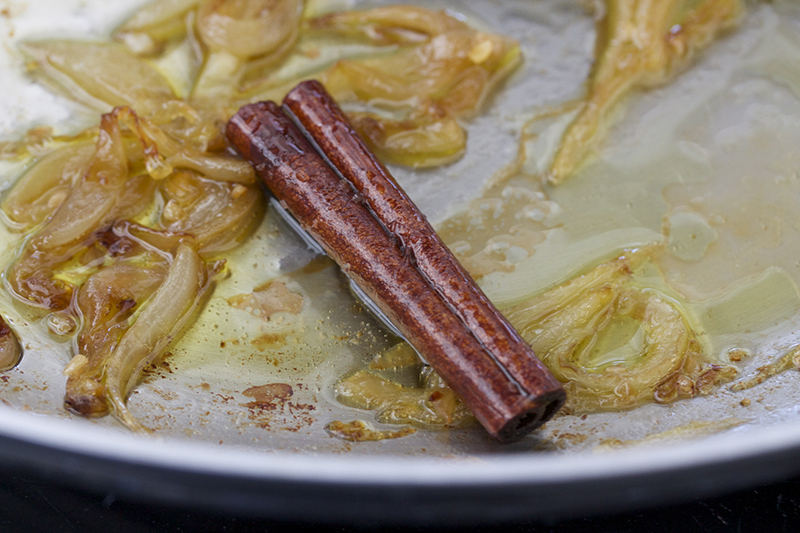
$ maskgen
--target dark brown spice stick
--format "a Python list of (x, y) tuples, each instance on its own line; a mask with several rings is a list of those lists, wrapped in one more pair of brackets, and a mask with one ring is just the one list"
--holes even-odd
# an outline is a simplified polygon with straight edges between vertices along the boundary
[(534, 354), (530, 347), (495, 307), (441, 240), (427, 220), (382, 164), (372, 153), (350, 125), (340, 108), (319, 81), (311, 80), (298, 85), (284, 98), (284, 104), (336, 170), (360, 192), (365, 202), (390, 235), (398, 239), (405, 253), (439, 294), (476, 337), (523, 389), (533, 396), (541, 396), (551, 403), (551, 408), (557, 410), (563, 402), (557, 403), (553, 398), (566, 396), (560, 384)]
[(228, 137), (239, 152), (254, 164), (256, 171), (273, 193), (340, 266), (382, 309), (417, 349), (425, 354), (431, 364), (470, 408), (489, 433), (502, 441), (518, 438), (542, 423), (544, 414), (549, 414), (551, 403), (560, 403), (561, 397), (557, 396), (544, 403), (521, 390), (502, 367), (492, 358), (412, 265), (366, 207), (358, 201), (352, 187), (333, 172), (276, 104), (269, 102), (244, 106), (230, 121), (227, 128)]

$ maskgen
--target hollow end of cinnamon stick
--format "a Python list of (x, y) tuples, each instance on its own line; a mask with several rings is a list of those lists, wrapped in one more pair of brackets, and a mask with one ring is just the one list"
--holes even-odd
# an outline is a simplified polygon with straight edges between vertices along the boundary
[(507, 443), (517, 441), (541, 426), (555, 415), (563, 406), (566, 400), (566, 392), (560, 386), (550, 391), (540, 394), (530, 400), (532, 404), (510, 419), (506, 423), (495, 430), (489, 431), (492, 436), (501, 442)]

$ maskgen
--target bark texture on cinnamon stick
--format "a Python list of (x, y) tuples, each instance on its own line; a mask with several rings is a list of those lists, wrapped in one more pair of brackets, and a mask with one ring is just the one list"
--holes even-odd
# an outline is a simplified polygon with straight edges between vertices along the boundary
[(428, 361), (470, 408), (490, 434), (503, 441), (515, 440), (540, 425), (561, 406), (565, 395), (560, 387), (528, 390), (490, 353), (429, 283), (374, 215), (361, 201), (359, 193), (337, 175), (286, 115), (271, 101), (244, 106), (230, 121), (227, 128), (228, 137), (239, 152), (251, 162), (270, 190), (339, 265), (383, 310), (417, 350), (424, 354)]
[(530, 393), (560, 390), (560, 385), (529, 346), (496, 308), (441, 240), (424, 215), (350, 125), (345, 115), (320, 82), (311, 79), (298, 85), (284, 98), (284, 105), (298, 122), (320, 151), (344, 179), (348, 180), (363, 197), (367, 205), (389, 234), (397, 238), (402, 249), (431, 285), (488, 351), (506, 368), (511, 377)]

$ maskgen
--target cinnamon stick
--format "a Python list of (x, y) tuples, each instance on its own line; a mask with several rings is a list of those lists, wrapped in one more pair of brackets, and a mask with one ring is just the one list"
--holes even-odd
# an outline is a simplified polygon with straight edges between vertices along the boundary
[(346, 117), (337, 104), (318, 81), (312, 80), (297, 85), (284, 99), (284, 105), (296, 119), (320, 151), (344, 179), (348, 180), (363, 197), (365, 202), (390, 235), (397, 238), (403, 251), (416, 266), (429, 283), (467, 327), (519, 385), (531, 395), (565, 396), (561, 386), (529, 346), (490, 301), (468, 273), (448, 249), (425, 217), (385, 167), (374, 155), (350, 125)]
[(476, 417), (491, 435), (505, 442), (520, 437), (541, 424), (564, 402), (563, 389), (529, 392), (484, 347), (410, 261), (347, 182), (339, 178), (280, 108), (270, 101), (244, 106), (228, 123), (227, 135), (238, 151), (251, 162), (270, 190), (339, 265), (367, 294), (397, 326), (403, 334), (472, 410)]

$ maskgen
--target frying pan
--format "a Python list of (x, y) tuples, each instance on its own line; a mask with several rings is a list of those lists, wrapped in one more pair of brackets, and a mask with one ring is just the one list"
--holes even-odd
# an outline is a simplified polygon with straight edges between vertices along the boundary
[[(665, 405), (647, 405), (630, 411), (559, 417), (522, 441), (507, 446), (494, 443), (477, 428), (421, 432), (393, 441), (350, 443), (329, 436), (322, 428), (333, 419), (368, 419), (371, 414), (340, 406), (332, 396), (333, 381), (388, 341), (371, 318), (354, 306), (343, 278), (333, 267), (302, 279), (301, 288), (312, 303), (302, 317), (268, 323), (231, 309), (225, 299), (305, 264), (314, 256), (274, 213), (268, 212), (256, 238), (233, 252), (234, 276), (220, 283), (206, 310), (168, 358), (131, 396), (130, 406), (155, 435), (134, 435), (109, 418), (85, 420), (63, 410), (63, 368), (70, 356), (69, 343), (44, 335), (7, 295), (0, 302), (27, 344), (25, 358), (0, 384), (0, 455), (7, 464), (37, 471), (62, 482), (130, 498), (264, 516), (372, 523), (467, 523), (537, 517), (575, 516), (707, 496), (795, 474), (800, 468), (799, 373), (789, 370), (754, 388), (734, 393), (725, 385), (711, 395)], [(620, 109), (596, 157), (563, 186), (540, 189), (556, 216), (545, 230), (543, 242), (511, 273), (489, 274), (480, 283), (498, 303), (509, 303), (521, 285), (533, 291), (569, 278), (580, 267), (623, 248), (667, 241), (673, 259), (660, 265), (671, 287), (685, 296), (693, 314), (703, 319), (716, 352), (743, 345), (751, 354), (739, 365), (740, 377), (748, 377), (798, 341), (800, 266), (794, 253), (800, 240), (794, 209), (800, 199), (798, 183), (800, 128), (800, 78), (791, 66), (800, 51), (800, 9), (788, 2), (752, 5), (740, 29), (715, 43), (669, 85), (631, 96)], [(524, 174), (541, 174), (573, 112), (565, 103), (581, 98), (592, 58), (594, 25), (581, 2), (562, 0), (492, 2), (480, 0), (464, 6), (435, 1), (427, 6), (456, 8), (476, 24), (520, 40), (526, 63), (469, 124), (468, 155), (448, 167), (432, 170), (393, 169), (398, 180), (432, 221), (440, 223), (481, 196), (486, 183), (517, 156), (521, 131), (528, 133)], [(140, 2), (48, 1), (32, 3), (3, 22), (15, 31), (3, 34), (0, 131), (7, 139), (34, 125), (53, 124), (62, 132), (93, 123), (96, 116), (26, 80), (14, 43), (24, 38), (104, 36)], [(268, 413), (248, 406), (247, 387), (276, 382), (292, 384), (294, 408)], [(679, 251), (680, 223), (712, 219), (701, 251)], [(264, 346), (255, 341), (267, 334), (285, 334), (289, 347)], [(2, 171), (6, 186), (21, 168), (8, 163)], [(539, 121), (531, 118), (560, 106), (565, 110)], [(355, 331), (368, 331), (369, 342), (353, 340)], [(14, 237), (3, 229), (1, 236), (13, 251)]]

